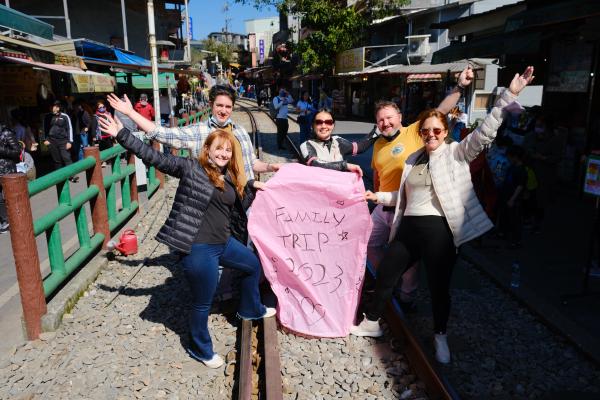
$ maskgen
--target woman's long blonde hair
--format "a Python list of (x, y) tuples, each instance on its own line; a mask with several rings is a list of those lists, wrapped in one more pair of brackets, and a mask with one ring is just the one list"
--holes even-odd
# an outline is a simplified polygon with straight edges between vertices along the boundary
[(222, 144), (229, 142), (232, 149), (232, 156), (227, 165), (226, 169), (229, 174), (239, 196), (243, 197), (244, 191), (244, 187), (241, 183), (237, 160), (241, 156), (234, 145), (235, 138), (232, 133), (221, 129), (217, 129), (209, 134), (209, 135), (205, 141), (201, 152), (199, 156), (198, 161), (207, 173), (209, 179), (214, 186), (224, 192), (224, 180), (220, 179), (222, 172), (217, 166), (210, 162), (208, 157), (209, 149), (214, 141), (217, 140)]

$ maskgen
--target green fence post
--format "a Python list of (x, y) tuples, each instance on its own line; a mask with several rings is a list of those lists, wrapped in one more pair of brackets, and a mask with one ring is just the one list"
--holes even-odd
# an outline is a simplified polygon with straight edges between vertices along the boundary
[(93, 227), (94, 233), (99, 233), (104, 235), (103, 249), (106, 249), (106, 245), (110, 239), (110, 232), (108, 220), (106, 193), (103, 182), (102, 167), (102, 162), (100, 158), (100, 152), (98, 147), (86, 147), (84, 150), (84, 155), (86, 158), (90, 156), (95, 158), (96, 162), (94, 167), (86, 171), (86, 175), (88, 187), (95, 185), (99, 191), (98, 195), (90, 201)]
[[(136, 173), (135, 172), (129, 176), (130, 196), (129, 196), (131, 201), (139, 202)], [(128, 152), (128, 165), (135, 167), (135, 154)], [(142, 206), (138, 206), (137, 212), (140, 213), (141, 207)]]

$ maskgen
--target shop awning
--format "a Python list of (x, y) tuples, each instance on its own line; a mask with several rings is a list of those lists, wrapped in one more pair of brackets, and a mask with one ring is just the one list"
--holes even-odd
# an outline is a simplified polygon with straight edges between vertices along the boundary
[(4, 5), (0, 5), (0, 26), (26, 33), (46, 39), (52, 40), (54, 27), (51, 25), (28, 15), (15, 10)]
[(440, 74), (411, 74), (406, 77), (406, 82), (409, 83), (422, 82), (441, 81), (442, 79), (442, 75)]
[(76, 67), (59, 64), (52, 64), (35, 61), (28, 57), (19, 55), (18, 53), (14, 53), (0, 52), (0, 60), (2, 61), (20, 64), (23, 64), (35, 67), (53, 70), (65, 73), (70, 73), (85, 72), (81, 69)]
[(60, 72), (70, 74), (72, 79), (72, 90), (76, 93), (105, 92), (113, 92), (115, 84), (113, 77), (91, 71), (85, 71), (79, 68), (73, 66), (57, 64), (52, 64), (35, 61), (23, 55), (15, 53), (0, 52), (0, 61), (10, 62), (11, 63), (25, 65), (37, 68), (41, 68)]
[[(152, 77), (151, 73), (146, 75), (132, 75), (132, 85), (137, 89), (152, 89)], [(164, 89), (168, 88), (168, 82), (173, 86), (177, 84), (173, 73), (169, 73), (163, 72), (164, 73), (159, 73), (158, 78), (159, 88)], [(126, 84), (127, 82), (126, 76), (120, 73), (117, 76), (117, 83)]]

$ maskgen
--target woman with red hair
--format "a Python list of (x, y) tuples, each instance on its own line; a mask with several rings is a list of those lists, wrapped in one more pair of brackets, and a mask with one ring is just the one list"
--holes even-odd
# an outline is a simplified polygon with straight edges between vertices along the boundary
[(203, 145), (198, 159), (189, 159), (162, 153), (153, 149), (131, 134), (119, 121), (109, 116), (99, 121), (102, 131), (117, 139), (121, 145), (161, 171), (180, 179), (171, 211), (167, 220), (156, 236), (157, 240), (174, 250), (186, 254), (182, 261), (183, 271), (191, 287), (190, 344), (186, 350), (193, 357), (211, 368), (217, 368), (223, 365), (223, 359), (213, 351), (208, 325), (208, 317), (218, 281), (218, 265), (242, 271), (238, 317), (245, 319), (256, 319), (274, 316), (276, 312), (274, 308), (267, 308), (261, 303), (258, 289), (261, 267), (257, 256), (245, 246), (247, 239), (247, 224), (246, 211), (254, 196), (250, 188), (260, 188), (260, 182), (249, 181), (246, 185), (241, 184), (239, 165), (237, 161), (241, 156), (233, 145), (235, 139), (231, 132), (219, 129), (210, 133)]

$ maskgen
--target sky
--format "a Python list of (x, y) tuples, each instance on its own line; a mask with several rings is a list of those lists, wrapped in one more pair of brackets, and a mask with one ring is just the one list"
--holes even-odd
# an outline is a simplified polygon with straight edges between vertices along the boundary
[[(192, 0), (189, 2), (190, 14), (192, 18), (193, 40), (200, 40), (205, 39), (210, 32), (219, 32), (225, 27), (225, 15), (223, 8), (225, 1), (209, 0)], [(244, 21), (250, 19), (273, 17), (278, 15), (276, 9), (271, 7), (258, 10), (250, 5), (242, 5), (234, 2), (234, 0), (229, 0), (229, 17), (231, 20), (229, 24), (229, 32), (245, 34), (245, 28)]]

